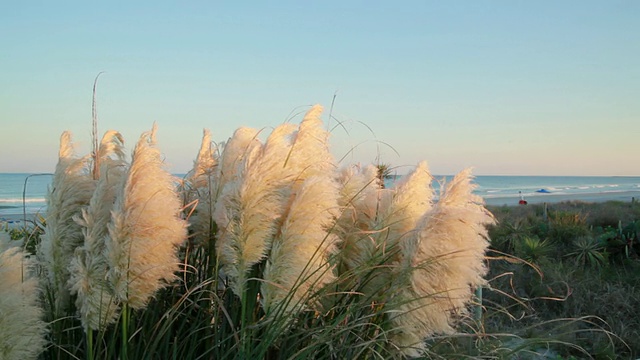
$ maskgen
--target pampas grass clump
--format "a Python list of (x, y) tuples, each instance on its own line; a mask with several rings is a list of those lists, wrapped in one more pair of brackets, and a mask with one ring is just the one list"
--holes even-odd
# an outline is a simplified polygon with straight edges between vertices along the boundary
[[(35, 359), (43, 351), (46, 344), (45, 336), (46, 330), (46, 323), (42, 320), (43, 312), (38, 300), (40, 293), (38, 286), (38, 280), (34, 275), (34, 261), (26, 256), (21, 249), (12, 241), (3, 237), (0, 240), (0, 359), (7, 360), (22, 360)], [(0, 233), (6, 233), (0, 229)]]
[[(79, 348), (78, 342), (86, 341), (85, 357), (147, 357), (266, 358), (407, 357), (425, 354), (425, 341), (434, 335), (451, 333), (465, 314), (475, 288), (484, 284), (487, 225), (494, 221), (473, 191), (469, 170), (457, 175), (436, 200), (428, 167), (424, 161), (391, 188), (384, 188), (375, 166), (345, 166), (340, 170), (329, 149), (329, 132), (323, 128), (320, 105), (310, 108), (299, 125), (285, 123), (273, 129), (263, 142), (259, 140), (260, 130), (240, 127), (227, 142), (213, 147), (209, 130), (205, 130), (193, 168), (181, 182), (166, 171), (155, 139), (156, 127), (141, 136), (134, 149), (130, 165), (124, 159), (123, 139), (116, 131), (107, 132), (94, 156), (93, 171), (88, 157), (75, 158), (68, 133), (63, 134), (58, 166), (49, 198), (47, 222), (38, 253), (56, 310), (50, 317), (59, 320), (73, 298), (79, 316), (70, 322), (83, 332), (59, 347), (70, 353)], [(120, 329), (108, 325), (120, 321)]]

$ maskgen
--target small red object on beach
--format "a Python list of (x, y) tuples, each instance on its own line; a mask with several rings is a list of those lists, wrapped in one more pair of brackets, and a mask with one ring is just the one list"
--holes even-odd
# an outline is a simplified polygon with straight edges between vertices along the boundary
[(523, 198), (525, 197), (523, 196), (521, 191), (519, 191), (520, 200), (519, 201), (519, 205), (527, 205), (527, 201)]

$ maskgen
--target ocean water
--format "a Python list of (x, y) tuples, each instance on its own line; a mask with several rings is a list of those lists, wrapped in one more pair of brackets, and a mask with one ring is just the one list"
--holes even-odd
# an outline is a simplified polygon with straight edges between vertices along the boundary
[(11, 173), (0, 173), (0, 220), (3, 215), (12, 214), (22, 214), (25, 209), (27, 214), (43, 214), (46, 209), (46, 196), (48, 188), (52, 181), (53, 174), (33, 174)]
[(499, 199), (513, 199), (510, 203), (514, 203), (520, 199), (520, 195), (530, 202), (542, 202), (548, 199), (549, 201), (568, 200), (627, 199), (634, 196), (638, 200), (640, 193), (640, 177), (587, 177), (565, 176), (479, 176), (475, 179), (478, 186), (477, 193), (483, 197), (487, 203), (497, 203)]
[[(610, 200), (629, 200), (633, 197), (640, 200), (640, 177), (631, 177), (579, 176), (477, 176), (474, 181), (477, 186), (475, 193), (481, 196), (487, 204), (497, 205), (508, 204), (517, 204), (521, 196), (530, 203), (553, 202), (568, 200), (597, 201)], [(449, 182), (453, 176), (435, 176), (434, 186), (438, 192), (441, 184)]]
[[(528, 202), (558, 201), (574, 199), (581, 200), (602, 200), (634, 197), (640, 201), (640, 177), (592, 177), (560, 176), (478, 176), (474, 179), (477, 186), (476, 193), (484, 198), (488, 204), (517, 204), (521, 193)], [(52, 180), (52, 175), (4, 173), (0, 173), (0, 219), (6, 215), (22, 214), (24, 208), (28, 214), (43, 213), (46, 209), (46, 195)], [(451, 176), (435, 176), (434, 187), (438, 190), (441, 182), (451, 181)], [(394, 181), (398, 181), (399, 177), (387, 180), (387, 186), (392, 187)], [(542, 194), (541, 189), (547, 191)]]

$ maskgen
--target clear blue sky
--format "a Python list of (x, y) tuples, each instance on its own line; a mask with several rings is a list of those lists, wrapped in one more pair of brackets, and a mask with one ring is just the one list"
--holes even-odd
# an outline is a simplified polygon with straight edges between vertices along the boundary
[(172, 172), (187, 172), (198, 152), (203, 127), (211, 130), (215, 140), (226, 140), (238, 126), (273, 127), (285, 120), (289, 114), (316, 103), (324, 104), (327, 116), (333, 95), (337, 94), (333, 113), (345, 126), (334, 131), (332, 143), (337, 158), (359, 143), (344, 163), (382, 161), (404, 169), (426, 159), (435, 174), (450, 174), (472, 165), (476, 174), (537, 175), (640, 175), (640, 1), (411, 1), (393, 2), (324, 0), (320, 2), (292, 1), (264, 2), (240, 5), (247, 2), (89, 2), (15, 1), (3, 4), (0, 18), (0, 172), (53, 172), (61, 132), (71, 130), (82, 154), (89, 152), (91, 128), (91, 90), (95, 76), (102, 71), (98, 88), (99, 130), (119, 129), (131, 150), (141, 133), (157, 122), (159, 145)]

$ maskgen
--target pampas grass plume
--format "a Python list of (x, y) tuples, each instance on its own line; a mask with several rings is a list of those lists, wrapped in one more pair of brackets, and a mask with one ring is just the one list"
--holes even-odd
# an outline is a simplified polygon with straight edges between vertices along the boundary
[(424, 340), (433, 334), (453, 332), (453, 325), (458, 317), (466, 312), (466, 305), (472, 298), (474, 288), (485, 283), (483, 277), (486, 273), (484, 257), (488, 245), (486, 225), (495, 222), (492, 216), (482, 205), (482, 199), (472, 193), (474, 188), (470, 170), (465, 170), (454, 177), (444, 190), (438, 203), (419, 221), (415, 248), (405, 248), (405, 256), (412, 258), (413, 271), (409, 288), (401, 295), (408, 299), (415, 299), (410, 301), (404, 301), (397, 316), (391, 318), (400, 331), (392, 340), (409, 355), (418, 355), (424, 348)]
[[(350, 192), (356, 192), (346, 207), (340, 222), (342, 230), (343, 250), (341, 256), (343, 267), (342, 271), (351, 270), (360, 273), (362, 284), (359, 289), (368, 296), (385, 302), (388, 294), (396, 293), (399, 285), (407, 281), (407, 273), (411, 270), (412, 262), (403, 258), (402, 247), (416, 247), (411, 245), (412, 235), (419, 220), (432, 206), (433, 191), (431, 185), (432, 178), (425, 162), (421, 162), (414, 171), (407, 175), (391, 189), (383, 189), (377, 180), (377, 169), (369, 166), (361, 176), (351, 176), (349, 182), (363, 186), (360, 190), (347, 183), (343, 189), (351, 188)], [(375, 268), (375, 277), (371, 272)]]
[(323, 127), (323, 123), (320, 117), (323, 110), (322, 106), (318, 105), (314, 105), (305, 115), (296, 134), (288, 161), (295, 172), (299, 173), (301, 177), (306, 178), (335, 172), (336, 168), (334, 159), (330, 151), (328, 142), (329, 134)]
[(88, 157), (80, 158), (75, 158), (70, 132), (64, 132), (61, 137), (59, 156), (51, 188), (47, 196), (46, 226), (38, 250), (38, 257), (46, 275), (47, 286), (52, 293), (55, 303), (56, 313), (68, 309), (70, 296), (68, 286), (69, 274), (68, 267), (75, 249), (83, 244), (84, 236), (80, 225), (74, 221), (74, 217), (80, 216), (82, 208), (88, 205), (96, 185), (89, 172), (89, 164)]
[(190, 181), (193, 187), (198, 188), (207, 187), (209, 184), (207, 180), (209, 176), (205, 176), (212, 172), (217, 164), (217, 160), (215, 156), (215, 150), (212, 146), (211, 139), (211, 132), (207, 129), (203, 129), (203, 136), (200, 149), (193, 168), (190, 172), (187, 177)]
[(46, 342), (44, 337), (46, 332), (46, 323), (42, 320), (43, 312), (39, 305), (39, 299), (38, 280), (32, 276), (34, 263), (25, 256), (21, 249), (2, 241), (0, 247), (0, 360), (24, 360), (35, 359), (44, 349)]
[(255, 149), (262, 146), (257, 137), (260, 132), (256, 129), (244, 127), (240, 127), (234, 133), (224, 146), (216, 173), (216, 178), (218, 182), (217, 186), (214, 190), (214, 199), (217, 200), (227, 183), (235, 180), (238, 174), (238, 170), (242, 167), (245, 160), (249, 154), (253, 153)]
[(187, 194), (187, 204), (196, 201), (196, 211), (189, 217), (190, 229), (193, 233), (192, 237), (195, 244), (207, 245), (210, 238), (213, 225), (213, 209), (215, 190), (218, 184), (218, 179), (216, 176), (216, 169), (218, 164), (216, 155), (211, 142), (211, 135), (209, 130), (205, 129), (203, 132), (203, 137), (199, 153), (194, 163), (193, 169), (188, 173), (186, 178), (190, 188)]
[(109, 234), (106, 244), (106, 249), (109, 266), (107, 277), (113, 288), (116, 298), (134, 309), (144, 308), (154, 293), (176, 278), (175, 273), (179, 268), (179, 261), (176, 255), (177, 247), (183, 243), (186, 238), (186, 221), (180, 219), (181, 203), (175, 189), (175, 180), (163, 167), (160, 152), (155, 146), (156, 125), (151, 131), (142, 135), (134, 150), (131, 165), (117, 194), (111, 220), (108, 226)]
[(69, 266), (71, 276), (69, 282), (71, 293), (77, 295), (76, 304), (84, 329), (102, 329), (115, 321), (119, 307), (117, 303), (113, 292), (106, 280), (106, 275), (108, 268), (108, 262), (105, 256), (105, 238), (109, 235), (107, 226), (111, 218), (111, 212), (115, 199), (117, 188), (122, 182), (127, 166), (124, 156), (123, 139), (119, 133), (111, 131), (106, 133), (102, 140), (98, 155), (100, 167), (99, 176), (96, 189), (87, 208), (83, 209), (82, 216), (75, 220), (82, 225), (85, 239), (83, 245), (77, 248)]
[(242, 170), (234, 181), (225, 186), (221, 201), (217, 203), (214, 217), (221, 230), (217, 248), (225, 274), (229, 276), (232, 288), (238, 295), (242, 294), (245, 276), (253, 265), (264, 259), (267, 255), (274, 237), (293, 196), (306, 179), (313, 176), (331, 174), (336, 169), (329, 151), (327, 142), (328, 134), (323, 129), (319, 116), (322, 110), (321, 106), (314, 106), (307, 114), (299, 127), (292, 124), (282, 124), (274, 129), (263, 146), (252, 151), (244, 160)]
[(374, 229), (380, 208), (381, 196), (390, 195), (390, 191), (381, 191), (381, 185), (377, 175), (377, 169), (373, 166), (367, 166), (363, 168), (357, 167), (349, 167), (342, 170), (337, 180), (341, 184), (340, 191), (339, 204), (343, 210), (338, 220), (337, 229), (342, 240), (340, 246), (340, 272), (350, 271), (365, 265), (372, 257), (376, 246), (369, 234)]
[(389, 237), (397, 242), (404, 243), (403, 239), (412, 231), (414, 230), (419, 220), (432, 206), (434, 192), (431, 184), (433, 179), (430, 173), (426, 162), (423, 161), (409, 174), (404, 177), (393, 189), (393, 197), (392, 202), (384, 216), (384, 222), (388, 227), (388, 231), (393, 235)]
[(286, 167), (286, 160), (290, 153), (291, 145), (291, 135), (295, 130), (295, 125), (283, 124), (276, 128), (269, 136), (264, 146), (255, 148), (245, 156), (236, 178), (226, 185), (214, 212), (214, 218), (220, 229), (219, 237), (216, 246), (224, 272), (229, 277), (231, 288), (239, 297), (243, 292), (245, 278), (251, 267), (266, 257), (272, 239), (277, 229), (276, 223), (280, 217), (289, 198), (290, 193), (287, 187), (295, 178), (290, 166)]
[(336, 280), (329, 266), (328, 258), (334, 253), (337, 236), (330, 232), (337, 218), (338, 202), (338, 186), (329, 173), (322, 176), (311, 177), (304, 182), (288, 210), (288, 214), (280, 230), (280, 235), (274, 239), (271, 251), (265, 267), (262, 291), (266, 311), (278, 306), (288, 297), (286, 307), (288, 313), (294, 308), (303, 308), (303, 298), (312, 294), (316, 290)]

